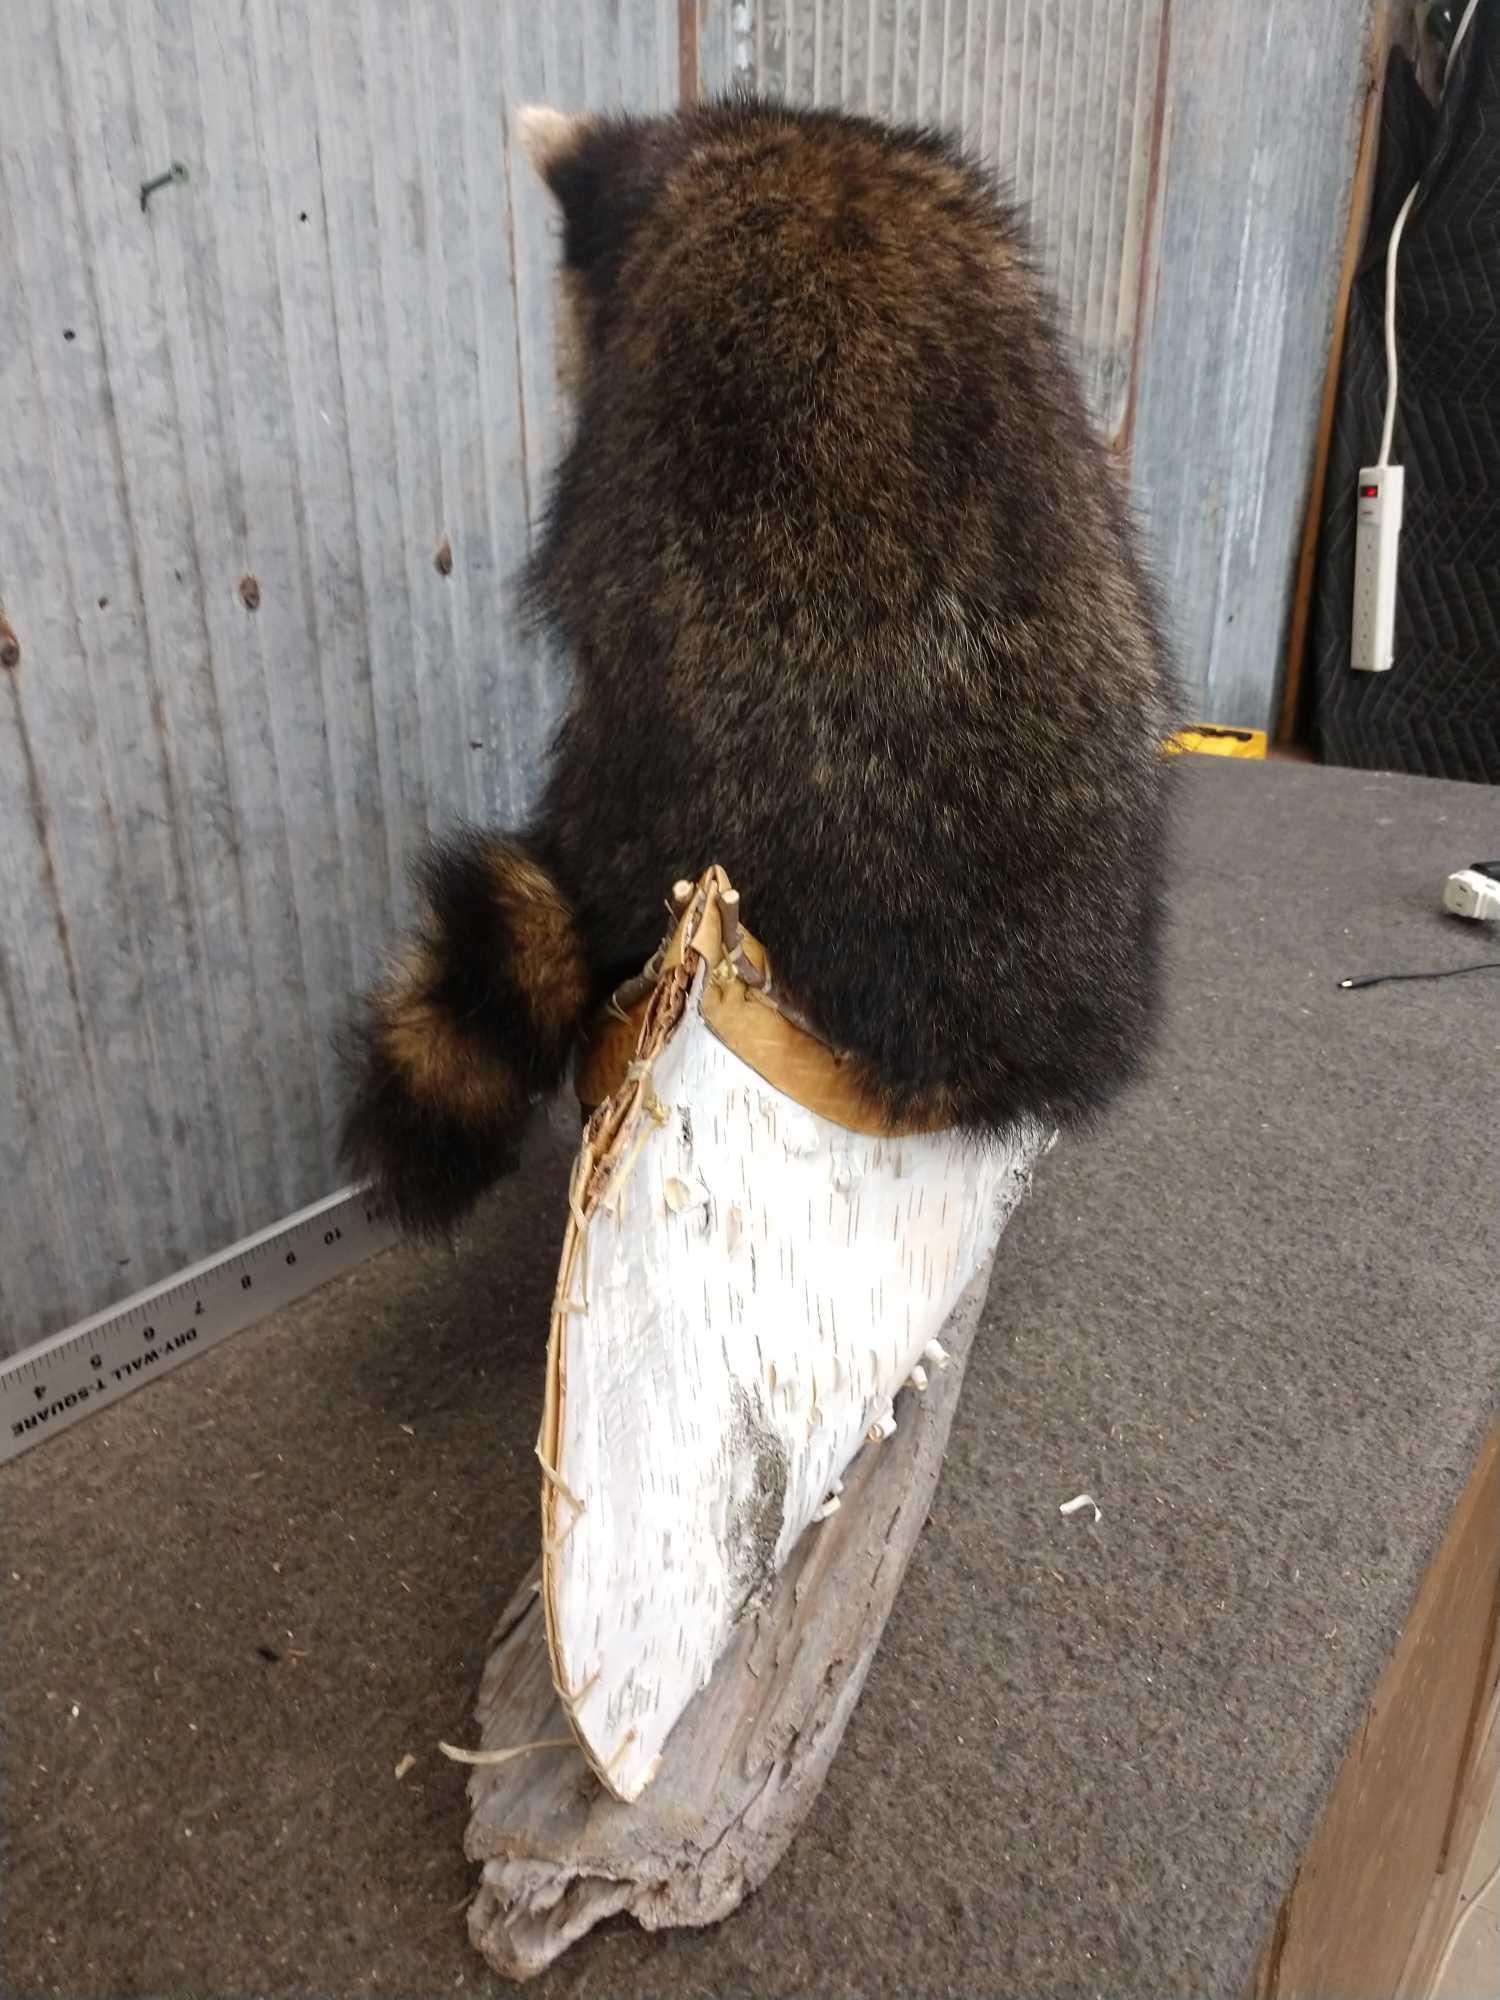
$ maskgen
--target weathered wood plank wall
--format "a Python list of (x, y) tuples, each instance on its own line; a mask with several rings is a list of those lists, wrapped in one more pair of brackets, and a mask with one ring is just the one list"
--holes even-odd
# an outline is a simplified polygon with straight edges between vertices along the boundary
[[(512, 587), (559, 440), (552, 343), (554, 225), (530, 170), (508, 144), (507, 112), (520, 101), (658, 107), (677, 98), (677, 0), (368, 0), (362, 7), (261, 0), (226, 9), (191, 0), (14, 0), (3, 23), (7, 102), (0, 134), (0, 599), (22, 651), (0, 687), (0, 1349), (14, 1349), (317, 1197), (335, 1183), (333, 1028), (406, 906), (404, 860), (425, 830), (463, 814), (510, 816), (524, 808), (557, 705), (557, 676), (513, 630)], [(141, 202), (140, 185), (176, 160), (188, 175)]]
[(1254, 8), (1217, 0), (1173, 0), (1159, 237), (1153, 254), (1152, 305), (1142, 358), (1133, 460), (1134, 483), (1170, 606), (1185, 674), (1202, 719), (1259, 728), (1273, 727), (1286, 648), (1294, 574), (1314, 456), (1316, 427), (1329, 351), (1375, 8), (1386, 0), (1274, 0)]

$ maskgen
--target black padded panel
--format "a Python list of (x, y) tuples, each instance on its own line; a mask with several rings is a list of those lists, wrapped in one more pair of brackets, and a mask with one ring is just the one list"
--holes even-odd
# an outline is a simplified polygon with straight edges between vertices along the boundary
[[(1440, 107), (1434, 112), (1400, 51), (1391, 58), (1383, 107), (1379, 166), (1368, 246), (1351, 298), (1330, 460), (1309, 637), (1314, 736), (1327, 762), (1492, 782), (1500, 779), (1500, 12), (1481, 7), (1470, 25)], [(1355, 673), (1349, 666), (1357, 473), (1377, 455), (1387, 387), (1384, 348), (1385, 257), (1391, 227), (1409, 188), (1420, 177), (1423, 188), (1407, 220), (1398, 255), (1397, 320), (1399, 391), (1392, 459), (1407, 469), (1396, 622), (1396, 664), (1385, 674)]]

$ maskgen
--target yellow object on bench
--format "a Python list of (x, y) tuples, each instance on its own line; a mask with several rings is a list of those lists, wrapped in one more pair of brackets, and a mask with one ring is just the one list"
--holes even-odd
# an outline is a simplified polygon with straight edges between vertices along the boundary
[(1182, 729), (1166, 741), (1165, 749), (1171, 753), (1194, 752), (1204, 754), (1265, 759), (1267, 755), (1268, 741), (1266, 732), (1259, 730), (1237, 729), (1211, 725), (1195, 725)]

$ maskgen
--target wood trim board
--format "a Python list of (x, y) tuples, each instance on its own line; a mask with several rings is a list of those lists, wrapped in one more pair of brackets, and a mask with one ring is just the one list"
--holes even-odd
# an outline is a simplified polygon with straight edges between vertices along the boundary
[(1284, 1899), (1250, 1985), (1252, 2000), (1326, 2000), (1335, 1994), (1382, 2000), (1421, 1993), (1407, 1975), (1435, 1965), (1458, 1889), (1452, 1880), (1438, 1897), (1433, 1883), (1461, 1875), (1476, 1826), (1469, 1796), (1481, 1761), (1483, 1723), (1500, 1665), (1500, 1429), (1498, 1424), (1489, 1434), (1329, 1796), (1323, 1817)]

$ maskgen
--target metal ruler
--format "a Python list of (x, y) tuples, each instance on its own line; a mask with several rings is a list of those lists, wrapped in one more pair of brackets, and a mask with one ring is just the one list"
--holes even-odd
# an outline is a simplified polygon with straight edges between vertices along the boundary
[(395, 1228), (376, 1217), (363, 1186), (336, 1193), (107, 1310), (81, 1322), (0, 1365), (0, 1464), (72, 1425), (307, 1294), (396, 1241)]

